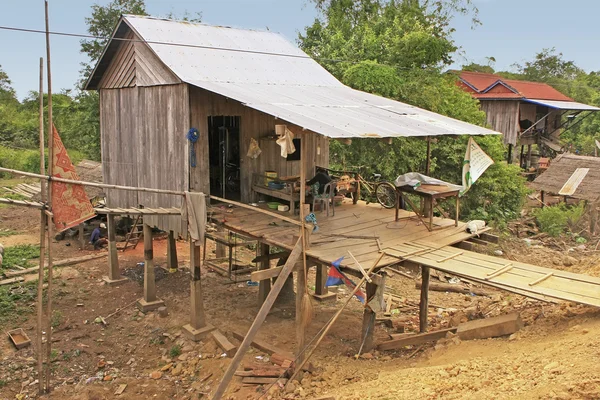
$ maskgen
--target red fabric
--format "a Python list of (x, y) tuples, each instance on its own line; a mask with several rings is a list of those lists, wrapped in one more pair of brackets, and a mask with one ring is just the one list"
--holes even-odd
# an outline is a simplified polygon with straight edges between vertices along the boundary
[[(63, 231), (67, 229), (78, 225), (86, 220), (94, 217), (95, 213), (83, 186), (51, 181), (52, 199), (52, 210), (54, 223), (57, 231)], [(52, 176), (65, 179), (76, 180), (80, 180), (56, 129), (53, 125), (53, 158), (52, 162), (53, 170)]]

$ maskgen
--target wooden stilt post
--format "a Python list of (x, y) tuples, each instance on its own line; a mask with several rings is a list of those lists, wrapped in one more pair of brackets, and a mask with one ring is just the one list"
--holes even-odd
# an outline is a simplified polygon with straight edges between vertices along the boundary
[[(376, 313), (366, 304), (363, 314), (363, 319), (361, 339), (362, 349), (363, 352), (367, 352), (373, 349), (373, 333), (375, 325)], [(377, 285), (373, 282), (373, 283), (366, 282), (366, 297), (367, 301), (371, 299), (374, 296), (377, 289)]]
[(541, 203), (541, 208), (544, 208), (545, 206), (545, 191), (544, 192), (542, 189), (540, 198), (542, 205)]
[(80, 250), (84, 250), (85, 248), (84, 226), (84, 223), (80, 223), (78, 227), (79, 235), (80, 246)]
[[(40, 250), (37, 294), (37, 349), (38, 389), (40, 396), (44, 391), (44, 375), (43, 358), (44, 354), (43, 347), (43, 294), (44, 264), (46, 243), (45, 239), (47, 220), (45, 210), (40, 210)], [(39, 100), (39, 136), (40, 158), (40, 174), (44, 176), (45, 172), (44, 139), (44, 122), (43, 113), (44, 109), (43, 96), (43, 58), (40, 58), (40, 77)], [(43, 203), (47, 200), (46, 186), (46, 182), (40, 179), (41, 193), (41, 199)]]
[(265, 320), (286, 280), (299, 259), (302, 251), (302, 242), (300, 238), (296, 244), (274, 285), (266, 300), (259, 311), (254, 321), (243, 340), (238, 349), (213, 396), (212, 400), (218, 400), (222, 397), (234, 374), (255, 337), (259, 329)]
[(201, 280), (201, 247), (196, 245), (192, 239), (190, 242), (190, 274), (191, 278), (190, 283), (190, 323), (183, 327), (184, 334), (192, 340), (199, 341), (216, 328), (206, 323), (206, 319), (203, 304), (203, 296)]
[[(304, 348), (305, 344), (306, 330), (306, 324), (303, 320), (302, 303), (306, 288), (306, 284), (307, 284), (302, 261), (297, 263), (295, 268), (296, 280), (296, 337), (297, 351), (296, 355), (299, 356)], [(297, 357), (299, 363), (302, 357)]]
[[(258, 303), (259, 307), (263, 304), (267, 297), (271, 289), (271, 279), (266, 279), (259, 282)], [(260, 242), (258, 247), (258, 251), (259, 255), (268, 255), (270, 252), (270, 245)], [(270, 260), (264, 260), (259, 263), (258, 270), (264, 270), (269, 269), (270, 265)]]
[(329, 300), (335, 300), (337, 297), (336, 293), (329, 293), (328, 289), (326, 285), (328, 274), (328, 264), (318, 263), (316, 267), (315, 294), (314, 292), (313, 297), (320, 301)]
[(154, 310), (164, 305), (163, 301), (157, 298), (153, 254), (152, 228), (149, 225), (144, 223), (143, 228), (144, 254), (144, 297), (137, 302), (137, 306), (142, 312), (146, 312)]
[[(216, 242), (216, 246), (215, 255), (216, 258), (224, 258), (226, 254), (226, 247), (225, 245), (218, 242)], [(222, 225), (217, 225), (217, 230), (216, 230), (218, 234), (222, 234), (224, 231), (224, 229)]]
[[(302, 244), (302, 261), (298, 266), (297, 270), (296, 291), (296, 328), (297, 350), (297, 362), (301, 362), (305, 345), (306, 330), (312, 310), (303, 310), (307, 305), (304, 300), (304, 295), (308, 296), (307, 281), (307, 259), (306, 255), (307, 243), (307, 236), (305, 222), (306, 175), (307, 161), (307, 138), (304, 134), (301, 140), (301, 155), (300, 178), (301, 185), (300, 200), (300, 216), (302, 224), (300, 235)], [(308, 306), (312, 307), (309, 300)]]
[(116, 229), (115, 218), (114, 214), (107, 214), (108, 248), (108, 275), (102, 278), (108, 285), (113, 285), (127, 281), (127, 278), (121, 277), (119, 268), (118, 255), (116, 241)]
[(420, 331), (421, 333), (425, 333), (427, 331), (428, 323), (428, 298), (430, 275), (430, 267), (421, 265), (422, 275), (422, 281), (420, 297), (420, 309), (419, 313)]
[(174, 231), (170, 230), (168, 235), (167, 252), (167, 265), (170, 272), (176, 272), (178, 265), (176, 242), (175, 238)]

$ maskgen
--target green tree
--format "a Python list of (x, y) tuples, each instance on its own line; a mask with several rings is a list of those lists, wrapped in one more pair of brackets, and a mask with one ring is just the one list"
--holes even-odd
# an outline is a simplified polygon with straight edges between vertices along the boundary
[(102, 6), (97, 3), (91, 6), (92, 11), (91, 16), (85, 18), (88, 33), (97, 39), (82, 40), (80, 44), (80, 52), (86, 54), (89, 58), (88, 62), (82, 63), (82, 83), (86, 81), (100, 57), (114, 30), (118, 21), (123, 14), (147, 15), (144, 0), (113, 0), (105, 6)]

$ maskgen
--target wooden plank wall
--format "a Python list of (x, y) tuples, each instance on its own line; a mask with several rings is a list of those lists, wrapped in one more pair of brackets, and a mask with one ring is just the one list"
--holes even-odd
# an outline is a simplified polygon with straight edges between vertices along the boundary
[[(102, 151), (104, 182), (112, 184), (178, 190), (188, 190), (187, 143), (185, 136), (189, 127), (189, 107), (188, 90), (186, 84), (116, 89), (101, 89), (100, 94)], [(177, 196), (107, 190), (107, 206), (112, 207), (132, 207), (141, 204), (147, 207), (181, 207), (181, 197)], [(145, 222), (164, 230), (173, 230), (177, 233), (181, 233), (181, 219), (177, 217), (160, 216), (162, 217), (145, 217)]]
[(481, 108), (486, 114), (488, 124), (495, 130), (503, 134), (503, 140), (505, 144), (511, 144), (515, 145), (517, 141), (519, 129), (519, 101), (512, 101), (504, 100), (500, 101), (496, 100), (489, 100), (485, 101), (480, 101)]
[[(126, 41), (120, 41), (119, 46), (109, 66), (106, 70), (99, 84), (99, 88), (113, 88), (132, 87), (136, 85), (136, 68), (134, 42)], [(137, 38), (131, 30), (123, 37), (126, 39), (132, 39)]]
[[(208, 166), (208, 116), (239, 116), (241, 121), (240, 126), (241, 186), (241, 201), (248, 203), (251, 199), (251, 187), (253, 173), (263, 173), (268, 170), (276, 171), (279, 176), (300, 175), (300, 161), (288, 161), (280, 155), (280, 147), (272, 140), (261, 140), (262, 137), (274, 134), (275, 124), (286, 124), (286, 121), (279, 120), (272, 116), (252, 109), (238, 102), (199, 88), (190, 86), (190, 96), (191, 126), (197, 128), (200, 134), (200, 138), (196, 144), (196, 152), (198, 159), (198, 166), (190, 169), (190, 185), (192, 190), (209, 193), (210, 184)], [(327, 167), (329, 163), (329, 143), (328, 138), (307, 130), (300, 135), (308, 141), (308, 166), (307, 177), (313, 177), (315, 165)], [(258, 142), (262, 152), (257, 159), (252, 159), (246, 156), (250, 143), (250, 138), (255, 138)], [(301, 132), (301, 128), (296, 127), (295, 131)]]
[(151, 50), (146, 43), (140, 42), (135, 42), (136, 74), (136, 81), (138, 86), (147, 86), (173, 84), (182, 83), (177, 76), (166, 67)]

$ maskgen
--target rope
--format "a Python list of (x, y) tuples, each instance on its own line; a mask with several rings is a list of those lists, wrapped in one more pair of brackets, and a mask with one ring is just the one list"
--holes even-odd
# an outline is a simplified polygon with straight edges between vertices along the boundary
[(191, 128), (188, 132), (186, 136), (190, 143), (190, 164), (192, 167), (196, 167), (196, 155), (195, 148), (194, 144), (198, 141), (199, 135), (197, 128)]

